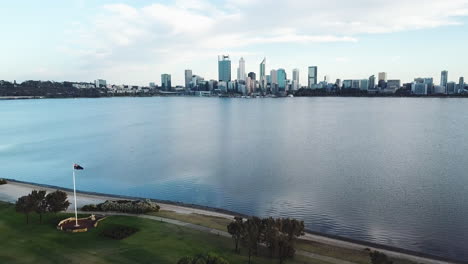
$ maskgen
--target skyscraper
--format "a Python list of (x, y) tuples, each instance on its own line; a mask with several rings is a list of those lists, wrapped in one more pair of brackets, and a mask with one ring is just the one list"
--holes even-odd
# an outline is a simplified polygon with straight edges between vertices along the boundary
[(378, 86), (380, 89), (384, 89), (387, 88), (387, 73), (385, 72), (380, 72), (378, 75)]
[(278, 84), (277, 73), (277, 71), (275, 70), (271, 70), (270, 74), (271, 78), (270, 76), (271, 80), (271, 84)]
[(312, 86), (317, 84), (317, 77), (318, 67), (316, 66), (309, 66), (308, 71), (308, 88), (312, 88)]
[(263, 91), (266, 91), (266, 86), (267, 82), (266, 77), (266, 58), (264, 58), (262, 62), (260, 64), (260, 74), (259, 78), (260, 86)]
[(279, 69), (277, 70), (278, 88), (280, 90), (286, 90), (287, 78), (286, 71), (283, 69)]
[(241, 81), (245, 81), (246, 79), (245, 65), (245, 61), (242, 56), (241, 59), (239, 61), (239, 65), (237, 75), (237, 80)]
[(448, 78), (448, 71), (445, 70), (441, 72), (441, 81), (440, 85), (443, 87), (446, 87), (447, 86)]
[(172, 86), (171, 85), (171, 75), (169, 74), (162, 74), (161, 77), (161, 86), (164, 91), (170, 91)]
[(460, 77), (459, 80), (459, 91), (463, 92), (463, 90), (465, 86), (464, 77)]
[(360, 85), (360, 90), (364, 90), (367, 91), (369, 88), (369, 79), (362, 79)]
[(379, 83), (381, 81), (387, 82), (387, 73), (385, 72), (380, 72), (378, 75), (378, 79)]
[(299, 82), (299, 73), (300, 75), (299, 69), (295, 68), (297, 69), (293, 69), (292, 76), (292, 89), (294, 90), (298, 90), (300, 85)]
[(276, 93), (277, 91), (278, 84), (278, 80), (277, 71), (275, 70), (271, 70), (270, 75), (270, 88), (272, 93)]
[(369, 81), (368, 85), (369, 85), (368, 89), (373, 90), (375, 89), (375, 75), (373, 75), (369, 77)]
[(248, 77), (250, 77), (252, 81), (253, 79), (255, 82), (256, 78), (256, 74), (253, 72), (249, 72)]
[(218, 56), (218, 77), (219, 81), (228, 82), (232, 81), (231, 80), (231, 61), (228, 55), (220, 55), (222, 56)]
[(188, 90), (190, 87), (190, 83), (192, 79), (193, 74), (192, 71), (193, 70), (187, 69), (185, 71), (185, 88)]

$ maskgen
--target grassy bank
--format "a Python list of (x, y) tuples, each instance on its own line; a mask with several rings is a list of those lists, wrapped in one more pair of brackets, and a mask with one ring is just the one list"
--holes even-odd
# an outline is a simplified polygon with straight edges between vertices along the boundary
[[(44, 222), (39, 224), (37, 215), (31, 215), (32, 222), (26, 225), (24, 215), (15, 213), (13, 205), (0, 202), (0, 234), (2, 235), (0, 243), (0, 263), (163, 263), (177, 263), (178, 259), (183, 256), (209, 252), (213, 252), (223, 257), (233, 263), (246, 263), (248, 258), (244, 255), (238, 255), (233, 252), (233, 244), (231, 239), (178, 226), (135, 217), (115, 216), (110, 217), (101, 222), (98, 228), (86, 233), (72, 234), (56, 230), (55, 226), (58, 221), (71, 215), (68, 214), (49, 214), (44, 217)], [(141, 231), (123, 240), (113, 240), (99, 235), (103, 230), (114, 225), (124, 225), (137, 228)], [(325, 262), (315, 261), (299, 256), (293, 260), (287, 261), (287, 263), (312, 263), (325, 264)], [(253, 262), (258, 264), (279, 262), (275, 259), (255, 257)]]
[[(357, 250), (338, 247), (316, 242), (301, 240), (299, 240), (297, 244), (297, 249), (320, 255), (348, 261), (360, 264), (370, 264), (369, 253), (363, 245), (362, 250)], [(149, 213), (152, 215), (168, 218), (203, 226), (227, 232), (227, 225), (232, 221), (226, 218), (197, 214), (182, 214), (175, 212), (162, 210), (156, 213)], [(392, 259), (395, 264), (415, 264), (415, 262), (402, 259)]]

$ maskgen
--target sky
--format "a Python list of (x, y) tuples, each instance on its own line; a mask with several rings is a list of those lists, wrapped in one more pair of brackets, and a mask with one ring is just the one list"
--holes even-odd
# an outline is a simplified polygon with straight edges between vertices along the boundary
[(217, 79), (217, 55), (230, 55), (232, 62), (232, 75), (235, 79), (239, 59), (244, 56), (247, 72), (259, 72), (259, 65), (263, 58), (267, 59), (267, 73), (272, 69), (285, 68), (289, 79), (294, 68), (300, 69), (300, 84), (307, 84), (307, 66), (317, 66), (320, 80), (327, 74), (331, 79), (363, 79), (381, 72), (388, 72), (388, 79), (400, 79), (404, 82), (412, 81), (416, 77), (433, 77), (438, 83), (441, 70), (449, 70), (449, 80), (458, 82), (460, 76), (468, 77), (468, 0), (259, 0), (41, 0), (14, 0), (1, 3), (0, 30), (2, 37), (0, 43), (0, 80), (17, 80), (92, 81), (99, 78), (114, 84), (147, 85), (151, 82), (161, 83), (161, 73), (171, 73), (173, 84), (184, 85), (184, 70), (189, 69), (206, 79)]

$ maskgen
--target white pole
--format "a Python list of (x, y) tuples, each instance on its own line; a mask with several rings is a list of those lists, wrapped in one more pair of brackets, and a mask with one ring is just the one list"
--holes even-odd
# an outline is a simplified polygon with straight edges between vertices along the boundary
[(80, 226), (78, 225), (77, 214), (77, 207), (76, 192), (75, 175), (75, 169), (73, 165), (73, 178), (74, 194), (74, 200), (75, 216), (75, 227), (76, 227)]

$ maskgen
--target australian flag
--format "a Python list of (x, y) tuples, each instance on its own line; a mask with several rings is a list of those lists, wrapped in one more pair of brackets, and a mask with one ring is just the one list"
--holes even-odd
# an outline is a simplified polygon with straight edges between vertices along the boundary
[(85, 169), (81, 166), (77, 164), (74, 164), (74, 170), (82, 170)]

